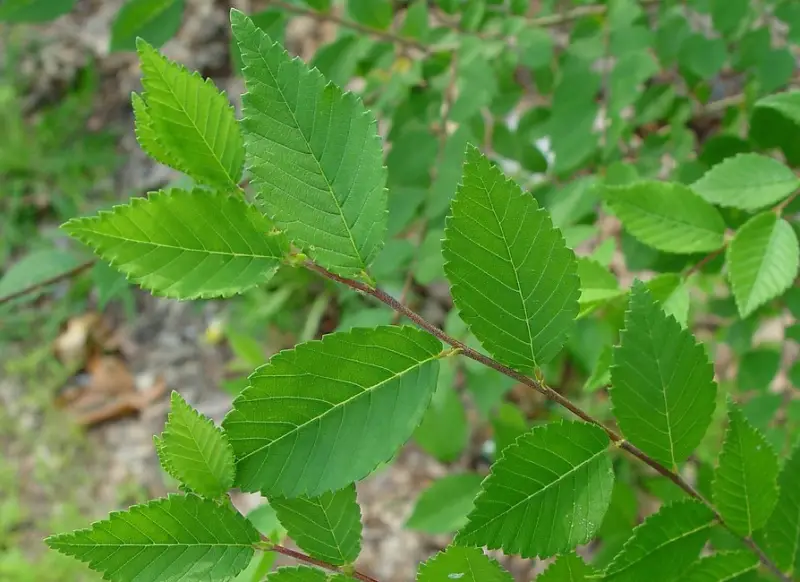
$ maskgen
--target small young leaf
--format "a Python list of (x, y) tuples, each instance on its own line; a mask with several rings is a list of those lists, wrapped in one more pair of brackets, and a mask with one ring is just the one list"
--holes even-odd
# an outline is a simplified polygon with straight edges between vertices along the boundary
[(221, 430), (215, 426), (212, 420), (202, 415), (187, 404), (178, 392), (173, 391), (171, 398), (171, 410), (163, 433), (157, 441), (157, 449), (163, 466), (168, 473), (195, 492), (205, 497), (216, 498), (226, 493), (233, 485), (235, 471), (233, 450)]
[(774, 158), (752, 153), (743, 153), (728, 158), (713, 167), (691, 186), (692, 190), (710, 203), (725, 207), (732, 207), (750, 211), (772, 205), (785, 198), (800, 186), (800, 179), (786, 166)]
[(702, 346), (696, 343), (691, 333), (681, 327), (673, 317), (666, 315), (642, 282), (635, 282), (631, 292), (630, 306), (625, 319), (625, 328), (621, 333), (620, 344), (614, 351), (611, 373), (612, 386), (610, 395), (616, 418), (625, 437), (635, 443), (645, 452), (670, 467), (677, 467), (699, 444), (710, 422), (716, 399), (716, 386), (713, 379), (714, 370)]
[(472, 473), (449, 474), (434, 482), (422, 492), (411, 515), (406, 523), (406, 527), (431, 534), (450, 533), (467, 524), (467, 516), (473, 507), (475, 498), (479, 492), (482, 480), (480, 475)]
[(612, 187), (606, 186), (603, 190), (606, 201), (630, 234), (642, 242), (659, 250), (674, 253), (689, 253), (713, 251), (721, 247), (724, 241), (725, 224), (722, 217), (714, 207), (682, 184), (652, 181), (644, 181), (625, 186)]
[(278, 519), (298, 546), (312, 556), (335, 565), (342, 565), (354, 562), (360, 551), (362, 524), (360, 510), (356, 498), (356, 487), (352, 484), (342, 489), (311, 498), (303, 496), (291, 499), (278, 497), (270, 497), (270, 503), (277, 513)]
[(370, 329), (356, 328), (348, 332), (335, 333), (279, 353), (250, 376), (250, 386), (237, 397), (223, 425), (237, 456), (237, 484), (245, 491), (261, 491), (266, 494), (288, 497), (303, 495), (315, 496), (342, 488), (364, 477), (380, 463), (387, 460), (410, 436), (421, 420), (436, 384), (441, 343), (431, 335), (410, 327), (384, 326)]
[(776, 482), (778, 471), (778, 460), (770, 445), (761, 433), (748, 422), (736, 405), (730, 402), (728, 415), (729, 423), (713, 484), (713, 501), (728, 526), (741, 536), (748, 536), (766, 523), (777, 501), (778, 493)]
[(181, 65), (169, 61), (143, 40), (139, 39), (137, 45), (143, 76), (144, 99), (156, 134), (162, 143), (179, 162), (178, 170), (184, 171), (196, 181), (227, 191), (236, 191), (241, 176), (244, 157), (243, 139), (232, 107), (224, 93), (219, 92), (210, 80), (203, 80), (199, 74), (190, 72)]
[(589, 540), (600, 525), (610, 502), (614, 476), (608, 451), (609, 440), (605, 432), (597, 426), (582, 423), (561, 421), (537, 427), (522, 436), (502, 451), (501, 458), (494, 463), (469, 516), (469, 523), (456, 535), (456, 543), (463, 545), (482, 545), (527, 558), (536, 556), (547, 557), (569, 550)]
[(184, 10), (184, 0), (129, 0), (119, 11), (112, 25), (111, 31), (110, 52), (121, 51), (132, 51), (136, 49), (136, 38), (140, 37), (157, 48), (164, 44), (176, 34), (180, 26)]
[(529, 371), (548, 362), (558, 353), (573, 327), (578, 311), (579, 284), (574, 254), (566, 246), (560, 231), (554, 228), (547, 212), (539, 208), (534, 198), (509, 179), (473, 146), (467, 152), (462, 185), (458, 189), (447, 224), (443, 249), (446, 274), (452, 286), (452, 295), (461, 317), (489, 352), (504, 363), (522, 371)]
[(384, 188), (386, 177), (381, 143), (377, 133), (375, 120), (357, 97), (331, 84), (315, 69), (310, 69), (300, 60), (292, 59), (245, 15), (235, 10), (231, 13), (232, 29), (241, 51), (247, 92), (243, 97), (244, 127), (248, 162), (260, 198), (276, 221), (310, 257), (324, 267), (342, 276), (361, 277), (382, 246), (386, 225), (387, 197)]
[(481, 549), (457, 546), (449, 546), (446, 550), (437, 554), (419, 566), (417, 582), (451, 582), (455, 580), (459, 582), (512, 582), (513, 578), (499, 563), (484, 554)]
[(192, 495), (185, 496), (172, 495), (141, 505), (134, 506), (123, 512), (113, 512), (107, 520), (96, 522), (89, 528), (52, 536), (45, 540), (49, 547), (84, 562), (92, 569), (103, 573), (105, 578), (117, 582), (144, 580), (151, 582), (174, 582), (178, 580), (228, 580), (246, 567), (254, 554), (253, 545), (259, 541), (259, 534), (247, 520), (239, 514), (214, 502)]
[(796, 233), (789, 223), (770, 212), (764, 212), (752, 218), (738, 230), (727, 251), (726, 259), (732, 291), (741, 317), (746, 318), (759, 307), (783, 293), (792, 283), (797, 275), (800, 262), (800, 250)]
[(595, 570), (584, 562), (582, 558), (573, 553), (559, 555), (555, 561), (540, 575), (536, 578), (537, 582), (588, 582), (596, 578), (596, 574)]
[(693, 564), (681, 577), (681, 582), (731, 582), (739, 579), (739, 577), (758, 568), (758, 557), (750, 551), (742, 550), (718, 553), (702, 558)]
[(669, 582), (678, 578), (696, 558), (709, 536), (715, 522), (713, 513), (703, 504), (694, 500), (687, 500), (662, 507), (657, 513), (650, 516), (640, 525), (634, 529), (633, 535), (605, 571), (604, 582)]
[(62, 226), (70, 235), (93, 248), (98, 255), (154, 294), (181, 299), (228, 296), (265, 282), (274, 274), (289, 248), (283, 235), (270, 233), (273, 227), (269, 220), (240, 197), (201, 190), (188, 191), (176, 189), (151, 193), (145, 198), (135, 198), (127, 205), (120, 205), (91, 217), (72, 219)]
[(783, 467), (778, 478), (778, 483), (780, 491), (777, 503), (773, 512), (766, 525), (766, 533), (771, 555), (780, 568), (791, 576), (800, 570), (800, 441), (797, 441)]

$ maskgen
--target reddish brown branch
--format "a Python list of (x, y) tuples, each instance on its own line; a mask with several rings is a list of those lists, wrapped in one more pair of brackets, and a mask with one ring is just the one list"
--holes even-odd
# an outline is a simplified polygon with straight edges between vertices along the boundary
[(350, 572), (322, 560), (317, 559), (302, 553), (280, 545), (270, 543), (268, 550), (276, 552), (295, 559), (301, 562), (315, 566), (332, 572), (343, 573), (357, 580), (364, 582), (378, 582), (377, 580), (365, 574), (356, 571)]
[(0, 298), (0, 305), (15, 299), (37, 291), (43, 288), (61, 281), (77, 276), (95, 264), (95, 259), (91, 259), (82, 263), (70, 270), (45, 280), (29, 286), (20, 290)]

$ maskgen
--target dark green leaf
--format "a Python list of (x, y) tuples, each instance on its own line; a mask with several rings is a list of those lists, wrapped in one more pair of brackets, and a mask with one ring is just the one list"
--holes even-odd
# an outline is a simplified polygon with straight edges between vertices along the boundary
[(110, 51), (132, 51), (136, 49), (136, 40), (139, 36), (157, 49), (176, 34), (180, 26), (184, 9), (184, 0), (129, 0), (119, 11), (112, 25), (110, 47)]
[(513, 582), (512, 576), (506, 571), (493, 559), (485, 555), (480, 549), (455, 546), (450, 546), (443, 552), (439, 553), (420, 565), (418, 574), (417, 582), (451, 582), (455, 580), (462, 582)]
[(480, 491), (482, 476), (472, 473), (449, 474), (434, 482), (426, 489), (422, 493), (418, 499), (411, 515), (406, 523), (406, 527), (431, 534), (450, 533), (467, 524), (467, 516), (474, 506), (474, 499)]

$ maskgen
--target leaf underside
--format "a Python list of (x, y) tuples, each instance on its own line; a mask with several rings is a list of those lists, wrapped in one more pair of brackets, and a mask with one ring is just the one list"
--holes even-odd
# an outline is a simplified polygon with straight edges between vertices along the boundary
[(247, 92), (243, 97), (243, 124), (249, 169), (260, 199), (276, 222), (302, 250), (323, 267), (342, 276), (357, 277), (362, 275), (383, 245), (388, 199), (384, 189), (386, 178), (382, 147), (374, 118), (355, 95), (347, 93), (327, 81), (317, 69), (311, 69), (299, 59), (291, 59), (283, 48), (272, 40), (248, 18), (238, 11), (231, 11), (232, 29), (241, 51)]
[(610, 394), (615, 416), (624, 435), (646, 453), (670, 467), (677, 467), (699, 444), (710, 423), (716, 400), (716, 385), (713, 379), (713, 368), (701, 345), (697, 344), (689, 331), (683, 329), (673, 317), (666, 315), (642, 282), (636, 282), (633, 287), (619, 346), (614, 349), (611, 373), (612, 386)]
[(600, 525), (610, 501), (614, 477), (607, 449), (609, 442), (606, 432), (594, 425), (561, 421), (534, 428), (503, 449), (501, 458), (494, 463), (468, 518), (470, 522), (457, 534), (456, 543), (463, 545), (479, 545), (528, 558), (536, 556), (546, 557), (569, 550), (589, 540)]
[(355, 486), (351, 484), (343, 489), (312, 498), (303, 496), (295, 498), (272, 497), (269, 504), (274, 508), (281, 523), (298, 546), (313, 557), (338, 566), (354, 562), (360, 552), (361, 534), (362, 527), (360, 509), (357, 503)]
[(364, 477), (380, 463), (386, 461), (410, 436), (421, 420), (436, 384), (441, 343), (431, 335), (411, 327), (383, 326), (371, 329), (359, 328), (326, 336), (320, 341), (311, 341), (279, 353), (250, 377), (250, 385), (237, 398), (222, 424), (237, 456), (237, 485), (246, 491), (261, 491), (266, 494), (287, 497), (302, 495), (315, 496), (342, 488)]
[(279, 233), (272, 234), (272, 223), (256, 209), (237, 196), (196, 189), (192, 191), (174, 189), (149, 194), (147, 198), (133, 198), (129, 204), (116, 206), (95, 216), (69, 220), (63, 227), (70, 235), (93, 248), (96, 253), (145, 289), (157, 295), (181, 299), (227, 297), (267, 281), (277, 269), (288, 248), (285, 237)]
[(462, 182), (454, 199), (443, 242), (446, 275), (452, 286), (452, 295), (460, 315), (483, 345), (494, 357), (513, 368), (527, 372), (550, 361), (559, 351), (573, 328), (578, 311), (579, 284), (575, 257), (545, 210), (539, 208), (534, 198), (509, 179), (473, 146), (467, 152)]
[(253, 546), (259, 539), (259, 534), (246, 519), (236, 512), (194, 495), (183, 496), (172, 495), (142, 505), (134, 506), (124, 512), (113, 512), (107, 520), (96, 522), (89, 528), (47, 538), (46, 543), (53, 549), (87, 563), (91, 569), (102, 572), (105, 578), (117, 582), (143, 581), (154, 582), (177, 582), (190, 579), (211, 581), (228, 580), (246, 567), (254, 553)]
[(420, 564), (417, 578), (417, 582), (450, 582), (454, 580), (461, 582), (512, 582), (513, 578), (498, 562), (486, 555), (478, 548), (455, 546), (450, 546), (446, 550), (435, 555), (427, 561)]

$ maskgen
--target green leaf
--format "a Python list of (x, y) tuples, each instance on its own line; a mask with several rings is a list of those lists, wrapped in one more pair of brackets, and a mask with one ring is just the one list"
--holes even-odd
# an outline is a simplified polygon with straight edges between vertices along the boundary
[(557, 558), (545, 571), (536, 578), (537, 582), (588, 582), (596, 577), (594, 568), (586, 564), (580, 557), (573, 553), (559, 555)]
[(517, 36), (517, 41), (519, 46), (520, 58), (520, 64), (531, 69), (536, 69), (549, 66), (553, 58), (554, 52), (554, 43), (553, 38), (548, 30), (531, 26), (525, 26)]
[(286, 241), (282, 234), (272, 232), (272, 223), (254, 207), (245, 203), (241, 197), (201, 190), (188, 191), (176, 189), (151, 193), (145, 198), (134, 198), (128, 205), (120, 205), (91, 217), (72, 219), (62, 227), (72, 236), (93, 248), (98, 255), (123, 272), (144, 288), (158, 295), (182, 299), (205, 297), (229, 296), (267, 281), (277, 269), (283, 256), (288, 252)]
[(430, 335), (410, 327), (385, 326), (370, 329), (360, 328), (325, 336), (322, 340), (304, 343), (276, 355), (250, 377), (250, 386), (237, 397), (223, 425), (237, 455), (237, 483), (243, 490), (290, 497), (301, 495), (314, 496), (339, 489), (364, 477), (380, 463), (386, 461), (412, 434), (429, 404), (436, 382), (441, 343)]
[(306, 4), (316, 10), (321, 12), (325, 12), (329, 10), (332, 4), (332, 0), (304, 0)]
[(765, 212), (752, 218), (739, 229), (730, 244), (726, 256), (726, 262), (732, 289), (740, 315), (744, 319), (758, 308), (781, 294), (789, 288), (797, 275), (800, 258), (797, 235), (789, 223), (770, 212)]
[(765, 525), (777, 501), (778, 493), (776, 482), (778, 471), (778, 460), (770, 445), (761, 433), (750, 424), (736, 405), (730, 402), (728, 415), (729, 423), (713, 484), (713, 497), (714, 503), (728, 526), (735, 532), (743, 536), (748, 536)]
[(429, 16), (427, 0), (415, 0), (407, 9), (400, 32), (401, 36), (417, 39), (423, 41), (427, 39), (429, 32)]
[(771, 555), (779, 567), (790, 576), (800, 571), (800, 440), (798, 440), (786, 460), (778, 478), (778, 483), (780, 492), (775, 509), (768, 521), (765, 529)]
[(606, 186), (603, 190), (608, 205), (621, 221), (629, 233), (642, 242), (661, 251), (679, 253), (709, 252), (722, 247), (724, 240), (725, 224), (722, 217), (716, 209), (682, 184), (653, 181), (642, 181), (630, 185), (613, 187)]
[(168, 60), (146, 42), (139, 38), (137, 45), (143, 76), (144, 99), (156, 134), (179, 164), (175, 169), (183, 171), (199, 182), (228, 191), (236, 190), (241, 177), (244, 158), (243, 138), (232, 107), (224, 93), (219, 92), (210, 80), (203, 80), (199, 74), (190, 72), (182, 66)]
[[(8, 268), (0, 279), (0, 301), (14, 294), (52, 279), (65, 274), (79, 265), (77, 258), (71, 253), (56, 249), (45, 249), (31, 252)], [(35, 292), (25, 295), (26, 300), (36, 298)]]
[(574, 324), (578, 311), (579, 284), (574, 254), (566, 246), (561, 232), (554, 228), (547, 212), (539, 208), (534, 198), (509, 179), (473, 146), (467, 152), (462, 183), (453, 202), (451, 214), (448, 218), (443, 247), (446, 274), (451, 284), (453, 299), (461, 317), (486, 349), (501, 362), (523, 371), (529, 371), (548, 362), (559, 352)]
[(274, 572), (269, 574), (266, 579), (267, 582), (324, 582), (328, 581), (328, 577), (325, 571), (315, 568), (307, 566), (298, 566), (296, 567), (286, 567), (280, 568)]
[(74, 6), (77, 0), (5, 0), (0, 6), (0, 22), (4, 22), (13, 24), (24, 23), (41, 23), (50, 21), (70, 12)]
[(178, 392), (173, 391), (171, 397), (171, 410), (161, 438), (157, 440), (157, 449), (162, 465), (168, 473), (195, 492), (205, 497), (214, 498), (224, 495), (233, 485), (235, 471), (233, 450), (221, 430), (215, 426), (212, 420), (202, 415), (187, 404)]
[(643, 451), (669, 467), (676, 468), (699, 444), (710, 422), (715, 405), (716, 387), (713, 379), (714, 371), (702, 346), (696, 343), (691, 333), (681, 327), (673, 317), (666, 315), (642, 282), (635, 282), (631, 292), (630, 306), (625, 318), (625, 328), (621, 333), (620, 344), (614, 351), (611, 373), (612, 386), (610, 396), (617, 421), (626, 438), (635, 443)]
[(292, 59), (245, 15), (234, 10), (231, 14), (233, 32), (241, 51), (247, 92), (243, 97), (244, 127), (248, 162), (258, 193), (268, 212), (309, 257), (324, 267), (342, 276), (361, 277), (382, 246), (386, 225), (387, 197), (384, 188), (386, 177), (381, 143), (377, 133), (375, 120), (356, 96), (328, 83), (316, 69), (310, 69), (300, 60)]
[(788, 91), (767, 96), (757, 101), (755, 105), (756, 108), (764, 108), (774, 110), (795, 123), (800, 125), (800, 91)]
[(739, 579), (739, 577), (758, 568), (759, 562), (757, 556), (750, 551), (743, 550), (718, 553), (702, 558), (692, 565), (681, 577), (681, 582), (728, 582)]
[[(284, 43), (285, 37), (285, 33), (289, 18), (291, 14), (286, 12), (279, 8), (273, 8), (250, 14), (249, 16), (255, 25), (266, 32), (275, 42)], [(231, 37), (230, 46), (231, 59), (238, 74), (241, 75), (243, 65), (240, 50), (235, 38)], [(315, 55), (326, 48), (331, 45), (323, 45)]]
[(580, 256), (577, 260), (577, 271), (580, 280), (581, 292), (579, 301), (580, 309), (580, 316), (584, 316), (603, 304), (611, 300), (624, 295), (625, 291), (620, 289), (617, 279), (606, 267), (591, 259)]
[(467, 524), (467, 516), (474, 506), (474, 499), (479, 492), (482, 480), (480, 475), (472, 473), (448, 474), (433, 482), (419, 497), (411, 515), (406, 523), (407, 528), (424, 532), (430, 534), (450, 533)]
[(360, 551), (362, 525), (360, 509), (357, 503), (355, 486), (352, 484), (340, 490), (326, 493), (318, 497), (270, 498), (270, 502), (283, 526), (287, 529), (288, 534), (300, 548), (312, 556), (334, 565), (342, 565), (354, 562)]
[(156, 161), (164, 165), (186, 173), (182, 168), (181, 163), (164, 144), (156, 132), (148, 106), (142, 97), (138, 94), (132, 92), (132, 103), (135, 125), (135, 132), (137, 140), (141, 148), (152, 158)]
[(347, 0), (347, 7), (348, 13), (353, 20), (366, 26), (380, 30), (384, 30), (388, 29), (392, 22), (393, 15), (392, 0)]
[(683, 42), (680, 49), (679, 62), (682, 67), (703, 80), (711, 80), (723, 67), (727, 59), (726, 42), (720, 38), (708, 38), (699, 33), (692, 33)]
[(726, 159), (713, 167), (691, 186), (692, 190), (708, 202), (721, 206), (738, 208), (742, 210), (753, 211), (776, 203), (785, 198), (800, 186), (800, 179), (786, 166), (773, 158), (753, 153), (742, 153)]
[(696, 558), (709, 536), (715, 522), (713, 513), (703, 504), (694, 500), (687, 500), (664, 506), (656, 513), (650, 516), (640, 525), (634, 529), (633, 535), (608, 567), (603, 578), (604, 582), (669, 582), (678, 578)]
[(500, 459), (494, 463), (469, 516), (469, 523), (456, 535), (456, 543), (464, 545), (482, 545), (527, 558), (546, 557), (569, 550), (589, 540), (600, 526), (611, 498), (614, 476), (608, 451), (609, 439), (601, 428), (589, 424), (560, 421), (536, 427), (503, 450)]
[(417, 582), (451, 582), (455, 580), (462, 582), (512, 582), (513, 578), (498, 562), (484, 554), (480, 549), (456, 546), (450, 546), (444, 551), (438, 553), (428, 560), (420, 564), (417, 578)]
[(142, 505), (134, 506), (123, 512), (113, 512), (107, 520), (96, 522), (89, 528), (48, 537), (45, 541), (50, 548), (87, 563), (90, 568), (104, 574), (104, 578), (117, 582), (144, 580), (151, 582), (177, 582), (181, 580), (228, 580), (246, 567), (254, 554), (253, 545), (259, 541), (259, 534), (245, 518), (228, 508), (193, 495), (183, 496), (171, 495)]
[(414, 438), (418, 445), (426, 452), (443, 462), (451, 462), (457, 460), (469, 442), (469, 427), (464, 406), (453, 385), (455, 378), (455, 359), (447, 359), (441, 366), (436, 390), (432, 398), (431, 404), (424, 416), (422, 422), (414, 433)]
[(150, 44), (158, 48), (174, 36), (179, 29), (184, 10), (184, 0), (130, 0), (119, 10), (111, 28), (110, 52), (136, 50), (136, 38), (140, 37)]

